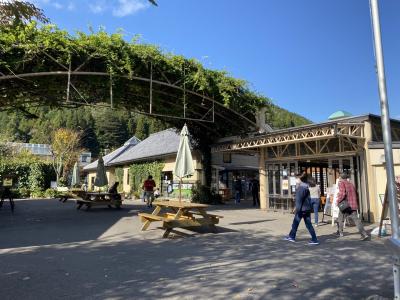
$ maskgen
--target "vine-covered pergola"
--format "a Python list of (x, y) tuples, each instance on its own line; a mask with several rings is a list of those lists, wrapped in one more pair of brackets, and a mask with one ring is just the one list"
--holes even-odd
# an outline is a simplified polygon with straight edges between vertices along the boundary
[(127, 42), (121, 34), (108, 34), (104, 31), (87, 33), (80, 32), (72, 35), (51, 25), (30, 24), (13, 27), (1, 27), (0, 42), (0, 109), (16, 109), (27, 110), (35, 106), (66, 107), (74, 108), (83, 105), (104, 105), (119, 109), (126, 109), (165, 120), (179, 128), (186, 121), (195, 137), (207, 135), (214, 138), (228, 134), (244, 132), (255, 128), (255, 113), (259, 107), (268, 103), (268, 99), (257, 95), (248, 89), (245, 82), (228, 76), (226, 72), (205, 69), (199, 62), (176, 55), (164, 53), (157, 47), (138, 43), (137, 39)]

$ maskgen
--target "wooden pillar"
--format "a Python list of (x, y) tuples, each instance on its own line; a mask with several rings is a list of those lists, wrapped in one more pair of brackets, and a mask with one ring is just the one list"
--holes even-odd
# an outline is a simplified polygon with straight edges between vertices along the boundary
[(266, 160), (265, 153), (265, 148), (260, 148), (259, 161), (259, 172), (260, 192), (260, 209), (265, 210), (269, 209), (268, 192), (268, 185), (266, 173), (265, 158)]
[(364, 122), (364, 136), (365, 138), (363, 148), (364, 146), (364, 152), (360, 155), (363, 174), (362, 179), (365, 185), (366, 189), (365, 194), (365, 198), (360, 200), (366, 203), (367, 211), (366, 210), (367, 216), (363, 217), (368, 220), (373, 222), (379, 219), (376, 214), (378, 211), (377, 206), (377, 202), (375, 198), (376, 192), (376, 181), (374, 177), (374, 172), (373, 167), (371, 164), (370, 152), (368, 147), (368, 143), (373, 140), (372, 131), (372, 127), (371, 120)]

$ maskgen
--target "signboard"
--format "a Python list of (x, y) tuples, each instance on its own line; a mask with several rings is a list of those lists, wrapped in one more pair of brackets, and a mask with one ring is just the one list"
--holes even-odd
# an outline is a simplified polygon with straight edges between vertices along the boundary
[(282, 182), (282, 190), (288, 190), (289, 188), (289, 180), (287, 179), (283, 179)]
[(4, 178), (3, 181), (3, 186), (6, 187), (11, 187), (13, 183), (12, 178)]
[[(193, 184), (189, 183), (190, 184), (186, 183), (183, 183), (181, 186), (182, 191), (184, 189), (192, 189)], [(174, 183), (173, 185), (173, 189), (176, 190), (180, 189), (179, 188), (179, 183)]]

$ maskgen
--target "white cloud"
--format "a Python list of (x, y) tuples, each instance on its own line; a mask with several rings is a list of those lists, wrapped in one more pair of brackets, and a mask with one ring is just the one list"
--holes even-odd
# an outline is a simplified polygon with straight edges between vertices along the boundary
[(61, 9), (65, 7), (64, 6), (58, 2), (54, 2), (52, 5), (57, 9)]
[[(146, 9), (150, 7), (148, 0), (96, 0), (92, 1), (86, 0), (86, 4), (90, 12), (94, 14), (102, 14), (108, 12), (116, 17), (125, 17)], [(74, 11), (84, 1), (72, 0), (67, 1), (55, 0), (29, 0), (37, 6), (43, 8), (48, 7), (52, 7), (59, 10), (63, 9), (69, 11)], [(16, 1), (14, 0), (2, 0), (5, 1)]]
[(92, 13), (97, 14), (101, 13), (105, 11), (107, 7), (105, 1), (97, 1), (97, 2), (93, 4), (89, 4), (89, 8)]
[(141, 10), (146, 9), (150, 5), (140, 0), (118, 0), (118, 4), (113, 9), (113, 15), (117, 17), (123, 17), (134, 14)]
[(76, 9), (74, 8), (76, 8), (74, 3), (73, 2), (69, 2), (68, 6), (67, 4), (67, 9), (68, 11), (72, 11)]

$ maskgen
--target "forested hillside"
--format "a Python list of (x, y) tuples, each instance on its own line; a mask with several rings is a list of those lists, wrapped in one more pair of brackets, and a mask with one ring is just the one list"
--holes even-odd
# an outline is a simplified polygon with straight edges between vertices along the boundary
[(0, 121), (3, 125), (0, 129), (0, 141), (8, 141), (38, 143), (50, 144), (53, 132), (59, 128), (67, 128), (77, 130), (82, 133), (81, 146), (85, 149), (92, 152), (93, 156), (97, 156), (101, 150), (107, 149), (111, 150), (120, 146), (133, 135), (137, 136), (140, 139), (144, 139), (151, 133), (159, 131), (170, 126), (158, 120), (129, 112), (107, 108), (80, 107), (75, 109), (50, 109), (45, 107), (41, 107), (31, 110), (39, 118), (32, 118), (27, 116), (21, 112), (0, 112)]
[[(74, 109), (68, 109), (64, 108), (56, 109), (52, 109), (44, 107), (32, 108), (30, 112), (39, 118), (33, 118), (22, 112), (0, 112), (0, 123), (4, 125), (0, 129), (0, 137), (1, 141), (8, 141), (38, 143), (51, 144), (51, 133), (60, 128), (67, 128), (77, 130), (82, 132), (82, 148), (92, 152), (93, 156), (97, 156), (101, 150), (107, 149), (111, 150), (117, 148), (132, 136), (134, 135), (140, 139), (144, 139), (150, 134), (170, 127), (167, 123), (145, 116), (134, 113), (102, 107), (81, 107)], [(287, 111), (272, 104), (267, 112), (267, 122), (274, 128), (278, 129), (301, 125), (309, 123), (307, 119)]]

